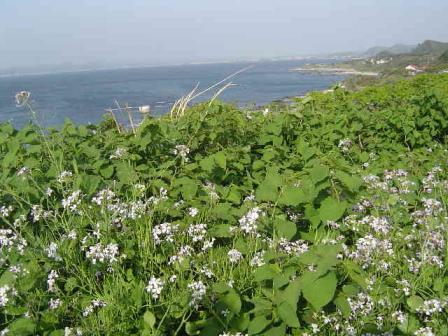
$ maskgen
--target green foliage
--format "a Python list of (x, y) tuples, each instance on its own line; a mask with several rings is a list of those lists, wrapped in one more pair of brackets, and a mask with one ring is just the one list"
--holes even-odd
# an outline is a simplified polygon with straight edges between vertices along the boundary
[[(448, 286), (446, 271), (448, 164), (446, 157), (448, 128), (448, 75), (418, 77), (391, 85), (373, 87), (354, 93), (339, 88), (328, 94), (314, 93), (272, 113), (242, 110), (218, 102), (193, 106), (180, 119), (145, 119), (135, 134), (119, 133), (109, 119), (99, 125), (77, 126), (67, 120), (61, 130), (47, 130), (43, 135), (34, 124), (17, 131), (8, 123), (0, 125), (0, 246), (1, 328), (8, 328), (11, 335), (61, 335), (79, 330), (93, 335), (233, 335), (238, 332), (251, 335), (352, 334), (393, 334), (412, 335), (430, 327), (434, 334), (446, 335)], [(436, 301), (441, 309), (430, 310)]]

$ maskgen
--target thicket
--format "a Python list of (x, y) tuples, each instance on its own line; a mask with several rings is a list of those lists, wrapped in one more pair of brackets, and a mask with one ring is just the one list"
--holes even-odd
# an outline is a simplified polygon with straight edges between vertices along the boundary
[(76, 126), (68, 120), (61, 129), (42, 130), (33, 123), (19, 130), (7, 123), (0, 125), (0, 246), (1, 256), (0, 301), (2, 334), (17, 335), (350, 335), (373, 334), (414, 335), (448, 335), (448, 281), (446, 276), (448, 227), (447, 198), (448, 75), (425, 75), (395, 84), (370, 88), (354, 93), (338, 88), (332, 93), (313, 93), (278, 112), (242, 110), (219, 102), (205, 103), (189, 108), (182, 118), (147, 118), (134, 132), (119, 132), (110, 118), (98, 125)]

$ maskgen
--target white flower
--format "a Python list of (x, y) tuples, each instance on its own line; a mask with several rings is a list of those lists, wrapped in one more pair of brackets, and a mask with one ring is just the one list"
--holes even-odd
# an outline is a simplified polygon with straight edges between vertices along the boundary
[(317, 334), (319, 331), (320, 333), (320, 329), (318, 325), (314, 323), (313, 323), (309, 326), (311, 326), (312, 332), (312, 333)]
[(351, 313), (353, 317), (360, 316), (367, 316), (373, 311), (374, 305), (372, 298), (367, 294), (363, 293), (358, 293), (357, 297), (347, 299), (351, 309)]
[(247, 234), (255, 234), (257, 231), (257, 227), (256, 222), (258, 219), (262, 214), (262, 212), (260, 208), (256, 207), (246, 213), (239, 221), (241, 231)]
[(31, 170), (27, 167), (25, 166), (21, 168), (16, 172), (17, 176), (24, 176), (29, 174)]
[(177, 254), (170, 257), (168, 264), (171, 265), (177, 262), (181, 263), (184, 259), (186, 257), (191, 256), (192, 252), (194, 251), (192, 247), (188, 245), (183, 245), (185, 246), (182, 246)]
[(263, 258), (265, 251), (259, 251), (261, 252), (256, 252), (253, 258), (251, 259), (250, 264), (251, 266), (255, 266), (260, 267), (264, 265), (265, 263), (263, 259)]
[(404, 322), (406, 318), (403, 312), (399, 310), (392, 313), (392, 317), (400, 323), (403, 323)]
[(57, 251), (58, 247), (57, 243), (53, 242), (49, 243), (51, 244), (44, 250), (47, 252), (47, 256), (51, 259), (52, 259), (56, 261), (60, 261), (63, 259), (58, 255)]
[(64, 332), (64, 336), (82, 336), (82, 330), (79, 328), (73, 328), (65, 327)]
[(233, 249), (228, 252), (228, 256), (231, 263), (237, 263), (243, 258), (242, 253), (235, 249)]
[(207, 181), (204, 187), (204, 188), (208, 193), (212, 201), (218, 201), (220, 198), (217, 192), (216, 191), (216, 185), (208, 181)]
[(86, 254), (86, 258), (91, 260), (92, 264), (96, 264), (98, 262), (103, 263), (107, 263), (111, 264), (118, 260), (119, 252), (118, 244), (114, 243), (111, 243), (105, 246), (100, 243), (95, 244), (97, 245), (90, 246)]
[(0, 229), (0, 250), (1, 250), (5, 249), (7, 252), (11, 252), (14, 247), (20, 254), (24, 254), (24, 250), (27, 245), (27, 243), (25, 239), (18, 237), (16, 233), (15, 233), (10, 229)]
[(208, 278), (211, 279), (213, 276), (214, 278), (214, 273), (208, 268), (205, 266), (203, 266), (200, 271), (203, 274)]
[(190, 208), (189, 209), (189, 213), (188, 211), (189, 216), (194, 217), (199, 213), (199, 210), (196, 208), (192, 207)]
[(92, 202), (100, 206), (105, 203), (108, 203), (114, 200), (115, 196), (115, 193), (111, 191), (111, 190), (107, 188), (108, 189), (104, 189), (98, 192), (95, 197), (92, 198)]
[(73, 175), (72, 172), (68, 171), (62, 171), (59, 175), (57, 180), (58, 180), (59, 183), (63, 183), (68, 181)]
[(416, 331), (414, 333), (415, 336), (436, 336), (433, 332), (431, 328), (429, 327), (423, 327), (421, 328), (420, 328)]
[(123, 148), (119, 147), (115, 150), (114, 154), (110, 155), (109, 159), (118, 159), (123, 157), (127, 152), (126, 148)]
[(174, 155), (178, 155), (181, 156), (184, 161), (187, 162), (189, 161), (188, 155), (190, 152), (190, 150), (187, 146), (183, 145), (176, 145), (174, 150), (173, 151)]
[(22, 106), (26, 104), (28, 101), (31, 95), (32, 94), (28, 91), (21, 91), (17, 93), (16, 93), (15, 97), (16, 103), (18, 106)]
[(193, 224), (189, 226), (187, 231), (188, 235), (192, 238), (193, 242), (198, 242), (203, 240), (207, 232), (207, 225), (205, 224)]
[(307, 242), (303, 240), (291, 241), (291, 242), (284, 238), (280, 238), (279, 242), (278, 243), (278, 248), (282, 251), (289, 255), (294, 255), (299, 256), (304, 253), (308, 251), (309, 247)]
[(0, 307), (4, 307), (9, 302), (10, 298), (8, 295), (14, 295), (15, 291), (8, 285), (5, 285), (0, 287)]
[(48, 304), (49, 305), (49, 309), (53, 310), (59, 308), (62, 304), (62, 302), (59, 298), (55, 299), (51, 298)]
[(55, 292), (56, 290), (55, 284), (56, 280), (59, 276), (56, 270), (51, 270), (47, 278), (48, 291), (51, 292)]
[(146, 290), (151, 296), (154, 300), (157, 300), (160, 296), (162, 289), (163, 291), (164, 282), (162, 279), (156, 278), (152, 276), (148, 282), (148, 284), (146, 288)]
[(212, 248), (216, 239), (214, 238), (209, 239), (211, 240), (204, 241), (203, 245), (201, 249), (203, 252), (207, 251), (207, 250)]
[(80, 205), (82, 196), (81, 190), (76, 190), (66, 198), (62, 200), (62, 206), (64, 209), (68, 209), (73, 212), (79, 214), (78, 206)]
[(40, 205), (33, 205), (31, 211), (31, 216), (34, 223), (35, 223), (41, 220), (42, 219), (47, 219), (53, 216), (53, 212), (44, 210), (44, 208)]
[(206, 286), (201, 282), (203, 281), (197, 281), (189, 284), (188, 283), (188, 288), (191, 292), (191, 300), (189, 304), (190, 306), (194, 306), (197, 307), (200, 301), (202, 301), (206, 294), (206, 290), (207, 290)]
[(155, 244), (158, 245), (165, 241), (168, 242), (174, 242), (174, 236), (177, 231), (179, 226), (174, 224), (168, 223), (163, 223), (153, 227), (152, 233), (154, 241)]
[(445, 307), (447, 303), (441, 301), (437, 299), (432, 299), (428, 300), (425, 300), (421, 306), (416, 309), (417, 311), (418, 312), (427, 316), (430, 316), (437, 313), (441, 313)]
[(49, 198), (54, 192), (54, 190), (49, 187), (48, 186), (45, 192), (45, 193)]
[(11, 206), (1, 206), (0, 209), (0, 216), (7, 218), (13, 210), (13, 207)]
[(106, 302), (103, 301), (98, 299), (93, 299), (95, 300), (92, 300), (90, 305), (85, 308), (83, 312), (83, 316), (86, 317), (93, 313), (95, 309), (104, 307), (107, 305)]
[(338, 147), (340, 148), (343, 153), (347, 153), (349, 151), (353, 144), (351, 140), (347, 138), (339, 141)]

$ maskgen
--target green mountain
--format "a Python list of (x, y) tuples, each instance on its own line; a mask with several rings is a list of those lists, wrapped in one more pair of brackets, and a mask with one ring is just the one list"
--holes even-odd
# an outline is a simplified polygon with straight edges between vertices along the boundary
[(412, 53), (419, 54), (442, 54), (446, 51), (448, 51), (448, 43), (431, 40), (427, 40), (422, 43), (412, 50)]
[(448, 62), (448, 50), (447, 50), (439, 57), (440, 61), (444, 62)]
[(390, 47), (384, 47), (378, 46), (368, 49), (365, 53), (366, 56), (376, 56), (380, 54), (384, 56), (389, 55), (393, 55), (407, 53), (411, 52), (411, 51), (417, 47), (415, 45), (397, 44), (396, 44)]

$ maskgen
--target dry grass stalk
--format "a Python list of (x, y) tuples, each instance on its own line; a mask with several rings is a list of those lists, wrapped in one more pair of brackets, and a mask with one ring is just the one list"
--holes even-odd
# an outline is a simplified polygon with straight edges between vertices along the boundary
[(117, 130), (120, 134), (122, 133), (120, 125), (112, 109), (107, 109), (106, 111), (110, 114), (115, 123)]
[[(204, 94), (227, 81), (233, 77), (254, 67), (254, 65), (250, 65), (233, 73), (222, 80), (216, 83), (202, 91), (196, 94), (194, 94), (197, 89), (199, 84), (197, 84), (195, 88), (187, 95), (182, 97), (174, 103), (169, 116), (173, 119), (176, 119), (184, 115), (186, 109), (191, 101), (200, 96)], [(234, 84), (230, 82), (227, 83), (215, 93), (212, 99), (211, 98), (210, 104), (226, 89)]]

